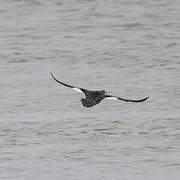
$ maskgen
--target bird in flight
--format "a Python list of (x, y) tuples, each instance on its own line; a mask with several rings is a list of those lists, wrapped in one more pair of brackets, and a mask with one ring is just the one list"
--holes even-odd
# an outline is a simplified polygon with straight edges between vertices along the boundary
[(106, 94), (105, 90), (93, 91), (82, 88), (77, 87), (75, 86), (69, 85), (60, 81), (56, 79), (52, 73), (51, 74), (52, 78), (57, 82), (76, 91), (80, 93), (84, 93), (85, 97), (86, 98), (81, 98), (81, 103), (82, 101), (83, 106), (87, 107), (91, 107), (99, 103), (104, 99), (119, 100), (125, 101), (128, 102), (142, 102), (148, 99), (150, 97), (142, 98), (144, 99), (134, 100), (121, 98), (116, 96), (108, 95)]

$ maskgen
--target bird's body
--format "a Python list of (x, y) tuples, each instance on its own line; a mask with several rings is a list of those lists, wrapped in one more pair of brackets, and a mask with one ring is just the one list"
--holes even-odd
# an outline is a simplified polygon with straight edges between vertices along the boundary
[(103, 90), (98, 91), (94, 91), (86, 90), (86, 89), (73, 86), (69, 85), (58, 80), (54, 77), (52, 73), (51, 74), (52, 76), (55, 81), (67, 87), (71, 88), (76, 91), (82, 93), (86, 94), (85, 95), (85, 98), (82, 98), (81, 101), (83, 105), (83, 106), (88, 107), (94, 106), (95, 105), (99, 103), (104, 99), (108, 99), (119, 100), (130, 102), (142, 102), (148, 99), (149, 97), (144, 98), (139, 100), (131, 100), (118, 97), (110, 95), (106, 95), (106, 92)]
[(99, 91), (87, 91), (85, 94), (86, 98), (84, 100), (82, 97), (81, 101), (83, 105), (83, 106), (88, 107), (90, 107), (99, 103), (104, 99), (104, 93)]

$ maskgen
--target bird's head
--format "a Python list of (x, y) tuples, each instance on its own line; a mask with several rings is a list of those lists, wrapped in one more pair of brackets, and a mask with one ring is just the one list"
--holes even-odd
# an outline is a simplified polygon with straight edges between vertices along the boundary
[(102, 93), (104, 95), (105, 94), (105, 90), (101, 90), (99, 91), (101, 95)]

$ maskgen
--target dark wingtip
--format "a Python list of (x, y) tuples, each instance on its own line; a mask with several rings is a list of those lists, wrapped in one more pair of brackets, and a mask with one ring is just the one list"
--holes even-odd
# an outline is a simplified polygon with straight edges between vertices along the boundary
[(60, 82), (54, 77), (53, 73), (50, 72), (50, 73), (52, 77), (55, 81)]
[(53, 79), (55, 79), (54, 75), (52, 75), (54, 74), (50, 72), (51, 75)]
[(145, 101), (150, 98), (149, 97), (149, 96), (145, 98), (141, 101)]

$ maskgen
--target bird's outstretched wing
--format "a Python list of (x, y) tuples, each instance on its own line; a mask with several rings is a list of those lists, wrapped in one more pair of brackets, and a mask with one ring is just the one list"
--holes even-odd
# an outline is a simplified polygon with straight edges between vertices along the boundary
[(148, 99), (149, 97), (144, 98), (142, 99), (136, 100), (126, 99), (115, 96), (109, 95), (105, 95), (104, 98), (107, 99), (116, 100), (120, 100), (128, 102), (142, 102)]
[(85, 93), (86, 91), (86, 89), (81, 88), (70, 85), (67, 84), (60, 81), (56, 79), (52, 73), (51, 74), (52, 78), (57, 82), (67, 87), (71, 88), (76, 91), (80, 93)]

